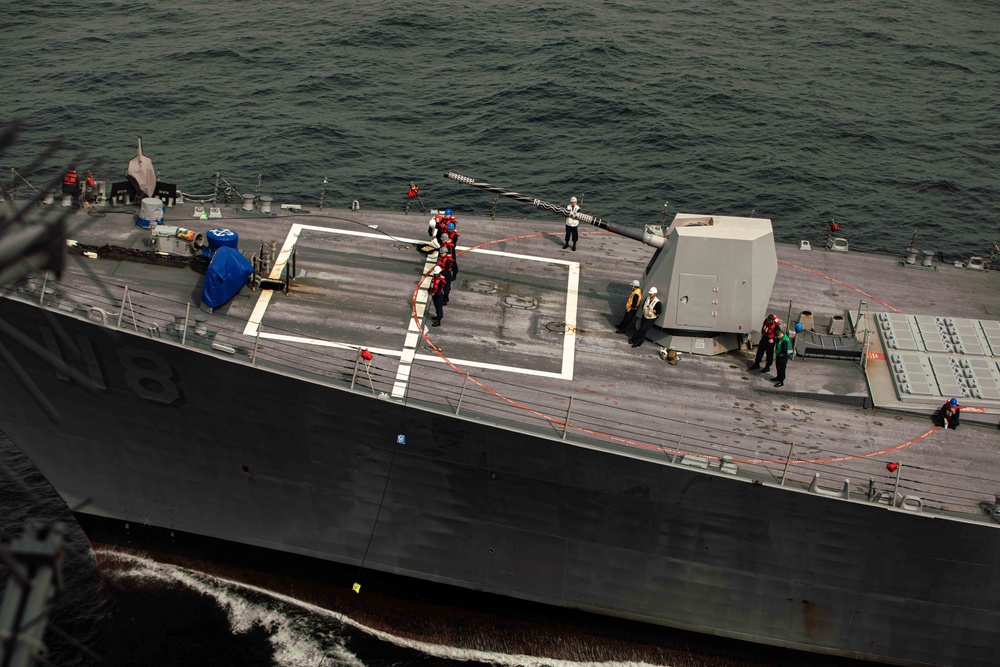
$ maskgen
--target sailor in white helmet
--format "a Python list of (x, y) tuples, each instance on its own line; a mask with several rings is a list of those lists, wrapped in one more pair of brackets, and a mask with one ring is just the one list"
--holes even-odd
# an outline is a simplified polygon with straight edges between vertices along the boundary
[(579, 221), (575, 216), (581, 210), (577, 203), (577, 199), (574, 195), (571, 199), (567, 207), (569, 215), (565, 220), (565, 239), (563, 249), (569, 248), (571, 239), (572, 239), (572, 250), (575, 252), (579, 234), (578, 229)]
[(656, 320), (662, 312), (662, 304), (657, 297), (658, 289), (654, 286), (649, 288), (647, 297), (642, 302), (640, 308), (642, 317), (639, 328), (629, 340), (633, 348), (641, 346), (645, 341), (647, 333), (652, 327)]
[(616, 333), (625, 333), (626, 329), (632, 324), (642, 299), (642, 292), (639, 280), (633, 280), (631, 283), (631, 291), (626, 301), (626, 309), (621, 321), (616, 327)]

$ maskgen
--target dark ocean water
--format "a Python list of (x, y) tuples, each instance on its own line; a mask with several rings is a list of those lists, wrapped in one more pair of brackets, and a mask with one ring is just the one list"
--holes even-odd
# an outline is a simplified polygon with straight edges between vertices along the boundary
[[(584, 211), (631, 226), (659, 222), (666, 200), (673, 211), (770, 216), (779, 240), (820, 239), (834, 217), (853, 247), (899, 253), (916, 233), (916, 246), (959, 258), (985, 253), (1000, 236), (1000, 3), (970, 0), (807, 3), (790, 0), (684, 3), (653, 0), (460, 3), (284, 2), (195, 3), (179, 2), (4, 3), (0, 31), (0, 122), (20, 118), (27, 123), (18, 147), (0, 157), (4, 185), (27, 189), (9, 169), (38, 184), (72, 161), (103, 179), (118, 178), (133, 155), (138, 134), (160, 177), (194, 193), (210, 192), (216, 170), (239, 190), (252, 192), (260, 175), (262, 192), (282, 201), (314, 203), (322, 196), (330, 207), (398, 208), (412, 179), (428, 205), (486, 214), (492, 197), (441, 177), (450, 170), (552, 201), (583, 195)], [(262, 665), (634, 664), (711, 665), (818, 664), (818, 660), (768, 652), (748, 656), (729, 644), (685, 637), (608, 639), (536, 622), (516, 631), (463, 620), (440, 642), (402, 639), (386, 619), (368, 624), (204, 575), (133, 556), (99, 555), (107, 573), (99, 580), (95, 561), (78, 529), (72, 528), (66, 591), (53, 615), (57, 624), (113, 664), (154, 666), (179, 664)], [(0, 530), (4, 539), (19, 533), (28, 517), (59, 517), (61, 503), (7, 442), (0, 442), (0, 463), (24, 488), (0, 476)], [(69, 641), (50, 636), (56, 665), (96, 664)], [(30, 171), (31, 160), (57, 137), (66, 145), (49, 163)], [(541, 215), (521, 204), (503, 200), (500, 213), (510, 216)], [(548, 637), (545, 660), (522, 656), (540, 637)]]
[[(241, 191), (252, 191), (260, 174), (263, 192), (281, 201), (317, 201), (328, 178), (325, 203), (339, 208), (356, 199), (365, 207), (399, 207), (410, 180), (418, 182), (428, 205), (485, 213), (492, 202), (486, 193), (441, 178), (448, 169), (551, 201), (584, 194), (584, 210), (624, 224), (658, 223), (667, 200), (671, 211), (769, 216), (781, 241), (817, 237), (835, 217), (854, 247), (901, 253), (916, 231), (918, 246), (958, 257), (984, 253), (1000, 235), (1000, 6), (993, 0), (912, 0), (806, 3), (790, 0), (683, 3), (654, 0), (457, 3), (431, 2), (276, 2), (202, 3), (172, 2), (7, 3), (0, 40), (0, 117), (28, 120), (27, 140), (0, 167), (24, 167), (48, 140), (65, 136), (69, 147), (46, 175), (77, 155), (101, 177), (118, 177), (134, 154), (137, 134), (163, 180), (180, 183), (186, 192), (208, 192), (217, 169)], [(504, 200), (501, 211), (511, 215), (533, 214), (525, 205)]]

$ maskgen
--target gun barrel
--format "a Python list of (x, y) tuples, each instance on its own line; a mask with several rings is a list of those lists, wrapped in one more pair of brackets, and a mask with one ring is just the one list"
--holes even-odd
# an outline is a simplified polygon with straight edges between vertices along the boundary
[[(537, 198), (501, 188), (494, 185), (452, 172), (443, 175), (447, 178), (534, 206), (546, 210), (564, 217), (571, 217), (568, 209)], [(585, 213), (579, 212), (572, 216), (580, 221), (617, 234), (636, 240), (653, 247), (663, 247), (666, 239), (660, 236), (651, 234), (644, 229), (628, 227)]]

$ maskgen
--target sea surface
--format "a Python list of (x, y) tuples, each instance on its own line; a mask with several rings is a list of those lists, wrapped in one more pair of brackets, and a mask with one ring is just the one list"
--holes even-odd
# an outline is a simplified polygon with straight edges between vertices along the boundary
[[(188, 194), (255, 192), (310, 206), (400, 209), (410, 182), (420, 185), (420, 205), (486, 215), (493, 205), (492, 195), (442, 178), (450, 170), (558, 204), (576, 194), (586, 212), (627, 225), (655, 224), (677, 211), (771, 217), (778, 240), (823, 242), (834, 218), (853, 248), (900, 254), (910, 245), (956, 259), (988, 255), (1000, 233), (1000, 4), (993, 0), (935, 0), (828, 2), (725, 0), (704, 3), (657, 0), (514, 2), (287, 2), (89, 1), (3, 3), (0, 24), (0, 123), (23, 120), (19, 142), (0, 156), (0, 187), (26, 194), (73, 165), (102, 179), (120, 180), (139, 138), (162, 180), (177, 183)], [(636, 630), (633, 637), (536, 619), (516, 628), (457, 609), (441, 615), (461, 619), (415, 640), (387, 618), (360, 621), (237, 582), (132, 554), (92, 553), (78, 528), (70, 523), (65, 590), (54, 608), (51, 665), (88, 665), (332, 665), (815, 665), (819, 660), (787, 652), (758, 651), (708, 638)], [(0, 539), (18, 535), (30, 518), (72, 520), (40, 476), (5, 440), (0, 445)], [(523, 204), (502, 199), (498, 213), (508, 217), (546, 215)], [(32, 163), (55, 140), (63, 142), (38, 166)]]

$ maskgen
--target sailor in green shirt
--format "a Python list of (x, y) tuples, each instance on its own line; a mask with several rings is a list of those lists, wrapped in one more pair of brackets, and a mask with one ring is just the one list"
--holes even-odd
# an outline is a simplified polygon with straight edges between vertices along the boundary
[(777, 375), (773, 378), (775, 387), (780, 387), (784, 384), (786, 368), (790, 352), (790, 340), (787, 334), (779, 326), (775, 331), (775, 335), (778, 336), (775, 346), (775, 358), (777, 371)]

